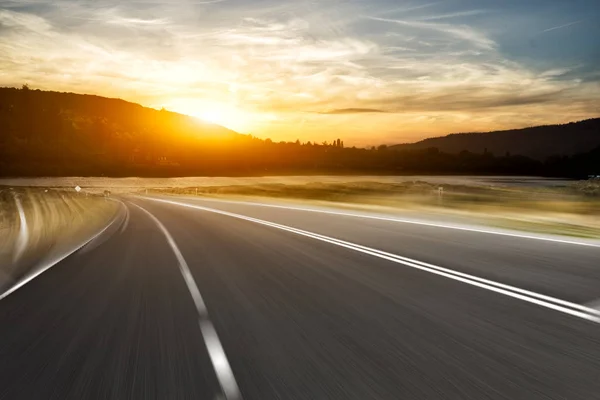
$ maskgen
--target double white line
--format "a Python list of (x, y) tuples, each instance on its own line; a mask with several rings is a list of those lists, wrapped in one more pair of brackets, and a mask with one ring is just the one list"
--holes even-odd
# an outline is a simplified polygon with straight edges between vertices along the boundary
[(288, 205), (271, 204), (243, 201), (232, 201), (212, 198), (208, 199), (198, 198), (197, 200), (239, 205), (241, 204), (255, 207), (272, 208), (306, 212), (367, 219), (385, 221), (447, 229), (479, 233), (518, 238), (581, 246), (600, 248), (600, 243), (597, 241), (589, 241), (573, 240), (556, 237), (546, 236), (513, 232), (494, 229), (486, 229), (474, 227), (447, 224), (436, 222), (429, 222), (421, 220), (406, 219), (395, 217), (369, 214), (365, 213), (337, 211), (328, 209), (301, 207)]
[(144, 197), (145, 199), (215, 213), (249, 221), (300, 235), (349, 249), (417, 269), (475, 286), (544, 307), (600, 324), (600, 311), (581, 305), (493, 281), (405, 257), (364, 246), (303, 230), (243, 215), (191, 204), (168, 200)]

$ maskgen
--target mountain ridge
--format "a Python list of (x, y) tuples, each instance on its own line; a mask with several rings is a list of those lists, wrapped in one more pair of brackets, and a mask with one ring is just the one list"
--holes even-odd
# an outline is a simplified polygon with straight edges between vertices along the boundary
[(584, 120), (555, 125), (544, 125), (515, 129), (485, 132), (452, 133), (444, 136), (429, 138), (413, 143), (406, 143), (388, 146), (393, 150), (411, 150), (431, 148), (435, 147), (444, 152), (455, 154), (465, 151), (476, 153), (490, 152), (497, 155), (511, 154), (527, 156), (539, 160), (552, 156), (569, 156), (588, 151), (600, 145), (600, 118), (592, 118)]

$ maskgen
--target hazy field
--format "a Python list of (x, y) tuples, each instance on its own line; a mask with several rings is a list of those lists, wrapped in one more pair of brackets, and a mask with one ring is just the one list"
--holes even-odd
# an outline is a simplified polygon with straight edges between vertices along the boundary
[(421, 181), (387, 182), (364, 181), (360, 182), (317, 182), (296, 184), (292, 183), (276, 183), (152, 188), (142, 191), (146, 193), (218, 197), (223, 198), (304, 202), (380, 212), (407, 215), (417, 218), (428, 218), (436, 220), (447, 220), (472, 224), (480, 224), (539, 233), (556, 234), (589, 238), (600, 238), (600, 184), (596, 182), (565, 182), (560, 186), (556, 180), (548, 183), (526, 179), (512, 181), (495, 179), (493, 184), (480, 180), (456, 180), (452, 184)]
[(136, 177), (122, 178), (80, 177), (50, 178), (20, 178), (0, 179), (0, 185), (13, 186), (59, 187), (72, 188), (77, 185), (92, 190), (97, 190), (107, 188), (117, 191), (133, 191), (143, 188), (155, 188), (178, 187), (242, 185), (269, 184), (275, 183), (290, 184), (303, 184), (315, 182), (330, 183), (369, 182), (396, 183), (422, 181), (434, 184), (467, 185), (510, 186), (535, 187), (553, 187), (568, 186), (573, 181), (562, 179), (533, 177), (495, 176), (347, 176), (320, 176), (276, 176), (254, 177), (192, 177), (170, 178), (140, 178)]
[(234, 199), (265, 199), (281, 201), (298, 201), (395, 214), (409, 214), (413, 217), (455, 221), (528, 231), (600, 239), (600, 183), (591, 181), (578, 181), (533, 177), (481, 176), (285, 176), (270, 177), (231, 178), (227, 177), (140, 178), (24, 178), (0, 180), (0, 185), (60, 188), (72, 192), (77, 184), (89, 193), (100, 193), (107, 189), (115, 194), (126, 193), (170, 194), (207, 196)]

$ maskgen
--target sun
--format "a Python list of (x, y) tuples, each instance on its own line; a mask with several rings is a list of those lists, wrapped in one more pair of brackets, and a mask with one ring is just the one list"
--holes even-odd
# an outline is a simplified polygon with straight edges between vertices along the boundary
[(167, 108), (173, 111), (198, 118), (206, 122), (216, 124), (241, 133), (245, 133), (249, 126), (250, 119), (249, 114), (230, 104), (209, 101), (201, 99), (174, 99), (168, 103)]

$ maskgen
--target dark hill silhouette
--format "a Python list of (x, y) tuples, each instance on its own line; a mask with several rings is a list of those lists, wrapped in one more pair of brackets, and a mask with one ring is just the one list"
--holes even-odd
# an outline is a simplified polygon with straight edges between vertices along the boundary
[(589, 151), (600, 145), (600, 118), (559, 125), (538, 126), (520, 129), (479, 133), (460, 133), (447, 135), (442, 137), (430, 138), (411, 144), (403, 144), (391, 146), (392, 149), (403, 150), (426, 149), (434, 146), (443, 152), (455, 154), (465, 151), (476, 153), (491, 152), (496, 155), (515, 154), (526, 156), (539, 160), (543, 160), (551, 156), (568, 156)]
[[(25, 86), (21, 89), (11, 88), (0, 88), (0, 111), (5, 117), (7, 113), (41, 111), (43, 115), (49, 118), (59, 116), (61, 120), (81, 123), (85, 121), (102, 122), (113, 125), (117, 128), (133, 131), (142, 130), (151, 135), (153, 131), (165, 129), (186, 135), (198, 135), (206, 138), (215, 137), (219, 138), (235, 136), (237, 133), (221, 126), (213, 124), (185, 115), (163, 110), (157, 110), (119, 99), (102, 97), (94, 95), (32, 90)], [(23, 131), (23, 127), (13, 127), (22, 129), (19, 134), (33, 133), (34, 125), (30, 127), (30, 132)]]
[[(384, 145), (374, 148), (347, 148), (341, 139), (328, 143), (275, 142), (237, 133), (228, 129), (187, 116), (163, 110), (155, 110), (121, 100), (88, 95), (40, 91), (25, 88), (0, 88), (0, 176), (244, 176), (290, 174), (458, 174), (535, 175), (578, 177), (600, 174), (600, 149), (571, 156), (555, 156), (542, 161), (515, 154), (509, 155), (488, 144), (488, 152), (459, 148), (458, 154), (442, 151), (427, 143), (426, 148), (397, 150)], [(576, 150), (566, 144), (577, 134), (558, 126), (557, 140), (564, 144), (562, 154)], [(574, 124), (574, 131), (586, 131), (590, 137), (597, 137), (598, 119)]]

